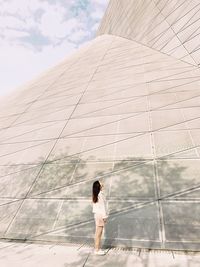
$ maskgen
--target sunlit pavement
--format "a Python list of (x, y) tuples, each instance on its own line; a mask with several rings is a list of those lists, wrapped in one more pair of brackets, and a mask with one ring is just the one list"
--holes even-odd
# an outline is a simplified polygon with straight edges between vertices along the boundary
[(148, 267), (167, 267), (165, 266), (174, 267), (200, 267), (200, 253), (190, 253), (167, 251), (159, 251), (153, 250), (149, 252), (144, 250), (136, 249), (131, 251), (119, 249), (108, 249), (105, 256), (97, 256), (93, 255), (93, 248), (82, 245), (68, 245), (64, 244), (62, 245), (21, 243), (1, 242), (0, 245), (0, 267), (9, 267), (13, 266), (18, 267), (71, 267), (69, 266), (78, 267), (80, 266), (85, 267), (102, 266), (115, 267), (121, 266)]

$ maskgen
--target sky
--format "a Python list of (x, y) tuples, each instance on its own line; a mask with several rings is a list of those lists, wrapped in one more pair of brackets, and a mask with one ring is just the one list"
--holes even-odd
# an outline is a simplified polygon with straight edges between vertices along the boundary
[(0, 0), (0, 90), (0, 96), (3, 96), (32, 79), (44, 71), (60, 62), (77, 49), (84, 44), (95, 37), (95, 34), (101, 20), (108, 4), (109, 0)]

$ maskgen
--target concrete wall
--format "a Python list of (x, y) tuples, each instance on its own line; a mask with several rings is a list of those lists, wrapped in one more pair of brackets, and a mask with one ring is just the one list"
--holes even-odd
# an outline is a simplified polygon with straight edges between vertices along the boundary
[(73, 55), (5, 99), (0, 105), (0, 238), (52, 241), (92, 242), (94, 234), (94, 223), (91, 205), (91, 189), (93, 181), (99, 179), (104, 182), (110, 213), (104, 236), (104, 244), (173, 249), (200, 250), (200, 204), (200, 189), (199, 184), (200, 162), (200, 103), (199, 36), (200, 26), (199, 22), (200, 2), (195, 0), (189, 1), (111, 0), (98, 32), (99, 37)]
[(1, 104), (0, 117), (0, 238), (59, 241), (92, 242), (94, 234), (94, 224), (91, 206), (91, 187), (94, 180), (99, 179), (104, 181), (106, 194), (109, 202), (110, 216), (104, 236), (104, 244), (177, 249), (199, 249), (200, 231), (199, 219), (200, 205), (199, 175), (200, 171), (200, 72), (197, 67), (156, 51), (133, 41), (109, 35), (103, 35), (91, 42), (88, 46), (46, 73), (26, 87), (12, 95)]
[(98, 32), (99, 35), (106, 33), (119, 36), (142, 43), (154, 49), (190, 63), (196, 65), (200, 64), (200, 44), (199, 40), (200, 30), (200, 4), (198, 0), (179, 0), (181, 1), (173, 0), (111, 0), (101, 25)]

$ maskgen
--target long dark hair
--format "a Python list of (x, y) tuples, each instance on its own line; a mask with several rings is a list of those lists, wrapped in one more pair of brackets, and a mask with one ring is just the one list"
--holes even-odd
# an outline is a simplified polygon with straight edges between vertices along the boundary
[(92, 197), (92, 199), (94, 203), (98, 202), (98, 195), (100, 191), (101, 187), (101, 185), (99, 181), (95, 181), (93, 184)]

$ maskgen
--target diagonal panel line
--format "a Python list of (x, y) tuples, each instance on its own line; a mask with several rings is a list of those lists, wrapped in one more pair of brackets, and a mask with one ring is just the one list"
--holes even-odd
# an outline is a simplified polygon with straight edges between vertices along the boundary
[[(52, 150), (51, 150), (45, 161), (43, 163), (37, 175), (29, 189), (26, 194), (22, 202), (19, 206), (12, 219), (9, 223), (4, 233), (5, 236), (6, 234), (9, 230), (18, 213), (22, 206), (24, 202), (31, 190), (37, 179), (43, 168), (43, 167), (47, 160)], [(81, 58), (79, 56), (78, 60), (72, 63), (71, 66), (77, 63)], [(64, 73), (63, 71), (62, 75), (59, 76), (61, 77), (67, 70), (66, 69)], [(64, 125), (63, 129), (64, 131), (65, 126)], [(55, 145), (54, 143), (54, 146), (51, 148), (53, 149)], [(62, 131), (61, 131), (60, 136), (62, 132)], [(58, 141), (54, 142), (57, 143), (57, 142)]]
[[(127, 103), (134, 102), (146, 97), (146, 95), (145, 95), (138, 97), (134, 97), (134, 99), (130, 99), (125, 101), (123, 101), (120, 103), (114, 104), (104, 108), (102, 108), (92, 111), (84, 113), (78, 116), (72, 117), (75, 118), (83, 118), (84, 115), (89, 115), (97, 112), (104, 111), (104, 110), (119, 106)], [(155, 92), (157, 93), (153, 93), (150, 95), (158, 94), (158, 92), (164, 92), (168, 90), (169, 89), (162, 89), (162, 90)], [(161, 82), (166, 81), (161, 79), (159, 79), (161, 80), (157, 80)], [(185, 71), (185, 72), (177, 74), (176, 75), (182, 74), (186, 72), (187, 72), (189, 71)], [(196, 76), (195, 78), (200, 78), (200, 76)], [(185, 78), (183, 79), (187, 79), (189, 78)], [(151, 82), (146, 82), (148, 83), (152, 82), (150, 81)], [(144, 112), (146, 111), (141, 111)], [(115, 114), (110, 114), (113, 115)], [(181, 80), (183, 80), (182, 78)], [(168, 81), (170, 81), (169, 79)]]
[[(199, 79), (195, 80), (191, 81), (193, 82), (189, 82), (176, 86), (172, 86), (172, 87), (166, 89), (166, 91), (169, 89), (169, 90), (175, 88), (188, 84), (198, 81)], [(65, 121), (62, 119), (57, 119), (59, 120), (54, 120), (41, 122), (41, 124), (49, 123), (56, 122), (54, 123), (58, 122)], [(161, 92), (162, 94), (162, 90), (158, 91), (152, 94), (157, 94)], [(135, 112), (138, 113), (142, 114), (144, 112)], [(18, 126), (19, 125), (19, 126), (23, 123), (20, 123), (20, 124), (14, 126)], [(71, 118), (71, 120), (75, 119), (77, 118)], [(107, 116), (109, 115), (105, 115), (103, 116)], [(95, 116), (98, 117), (100, 116)], [(30, 121), (32, 120), (27, 120)], [(188, 79), (187, 77), (186, 79)], [(62, 108), (61, 110), (63, 110)], [(132, 113), (134, 113), (133, 111)]]
[[(183, 48), (187, 51), (188, 55), (190, 55), (189, 51), (187, 49), (183, 43), (182, 42), (177, 33), (177, 36), (176, 33), (171, 25), (167, 22), (169, 25), (169, 26), (173, 32), (174, 34), (174, 36), (175, 34), (178, 39), (180, 43), (182, 43)], [(194, 58), (192, 57), (194, 61), (196, 64), (197, 66), (198, 64)], [(155, 0), (151, 0), (153, 1)], [(185, 0), (185, 2), (186, 2), (186, 1)], [(162, 13), (162, 12), (161, 11), (161, 13)]]
[[(164, 6), (161, 10), (158, 10), (158, 14), (157, 12), (156, 16), (153, 17), (152, 20), (148, 21), (150, 22), (148, 23), (143, 26), (145, 30), (145, 26), (146, 27), (148, 28), (144, 31), (139, 40), (142, 41), (142, 39), (148, 35), (153, 31), (162, 23), (166, 20), (164, 19), (160, 21), (162, 22), (158, 22), (160, 23), (154, 25), (153, 23), (156, 19), (156, 18), (160, 16), (161, 11), (163, 10), (170, 0), (167, 0)], [(156, 5), (155, 5), (156, 7), (158, 6)], [(150, 28), (149, 26), (150, 24)]]
[[(70, 134), (63, 136), (63, 137), (47, 139), (34, 140), (26, 141), (29, 143), (33, 141), (48, 141), (60, 139), (73, 136), (75, 134), (79, 134), (79, 133), (94, 129), (118, 122), (121, 121), (138, 116), (142, 115), (143, 114), (147, 112), (145, 111), (146, 112), (141, 112), (127, 117), (110, 122), (95, 126), (95, 127), (88, 128), (77, 132), (74, 132)], [(200, 95), (199, 95), (186, 99), (174, 102), (174, 103), (158, 107), (159, 108), (152, 109), (152, 111), (156, 111), (163, 110), (164, 106), (165, 107), (179, 103), (181, 103), (195, 98), (200, 96)], [(159, 130), (167, 128), (171, 126), (180, 124), (183, 122), (179, 122), (181, 123), (178, 123), (157, 129), (155, 130)], [(195, 117), (195, 118), (187, 120), (187, 121), (191, 121), (196, 119), (200, 117)], [(19, 143), (26, 143), (24, 142), (15, 142), (12, 144)], [(32, 147), (38, 146), (44, 144), (43, 142), (42, 144), (35, 145)], [(148, 132), (142, 132), (141, 133), (145, 134)], [(19, 151), (25, 150), (28, 149), (26, 148)], [(13, 143), (9, 143), (7, 144), (11, 144)], [(5, 144), (7, 143), (2, 143)], [(150, 93), (149, 95), (151, 95)], [(137, 131), (136, 133), (138, 133)], [(4, 156), (3, 154), (2, 156)]]
[[(160, 186), (158, 173), (157, 169), (156, 152), (155, 142), (155, 138), (153, 134), (156, 130), (153, 130), (153, 126), (152, 117), (151, 112), (152, 114), (152, 109), (150, 99), (148, 95), (149, 114), (149, 126), (151, 134), (151, 142), (153, 154), (154, 160), (153, 158), (154, 175), (155, 193), (156, 199), (159, 199), (160, 197)], [(158, 205), (158, 209), (159, 225), (159, 234), (162, 246), (164, 249), (165, 237), (165, 229), (164, 225), (163, 216), (162, 206), (159, 200), (157, 204)], [(149, 90), (149, 85), (147, 88), (148, 92)]]
[[(23, 136), (31, 133), (35, 133), (37, 131), (45, 129), (56, 125), (57, 123), (58, 122), (54, 122), (52, 123), (51, 121), (50, 125), (45, 126), (32, 130), (31, 130), (27, 132), (16, 135), (2, 140), (0, 143), (0, 145), (3, 144), (5, 144), (6, 141), (11, 140), (15, 138)], [(11, 127), (11, 129), (13, 128), (15, 127)], [(34, 140), (30, 140), (28, 141), (32, 141)]]
[[(197, 5), (185, 14), (184, 15), (179, 17), (171, 24), (168, 26), (172, 25), (170, 26), (172, 27), (183, 18), (190, 12), (198, 6), (200, 5), (198, 3)], [(165, 42), (162, 43), (165, 44), (162, 48), (158, 49), (161, 50), (172, 40), (172, 39), (176, 37), (176, 33), (169, 41)], [(167, 16), (166, 17), (162, 14), (162, 10), (161, 13), (164, 18), (164, 22), (165, 20), (167, 23), (167, 18), (174, 13), (174, 11)], [(157, 37), (161, 38), (170, 28), (171, 27), (167, 28), (168, 29), (159, 35)], [(186, 1), (184, 2), (177, 8), (176, 9), (180, 8), (183, 4), (185, 4)], [(159, 41), (159, 39), (155, 41), (154, 44)], [(182, 26), (184, 27), (188, 22), (187, 22)], [(182, 46), (182, 42), (180, 42), (180, 46)], [(155, 36), (152, 40), (156, 38)], [(189, 3), (188, 4), (189, 6)]]
[[(86, 152), (91, 151), (104, 147), (111, 145), (115, 143), (119, 143), (124, 141), (136, 138), (140, 136), (142, 136), (146, 134), (146, 132), (144, 133), (140, 133), (135, 136), (131, 136), (121, 140), (113, 142), (106, 144), (93, 148), (80, 152), (61, 158), (49, 161), (47, 162), (54, 162), (65, 158), (69, 158), (76, 155), (79, 155)], [(174, 103), (173, 103), (173, 105), (178, 103), (184, 102), (191, 99), (196, 98), (197, 96), (184, 100), (178, 101)], [(29, 147), (29, 148), (39, 146), (46, 143), (51, 142), (48, 140), (47, 142), (40, 144)], [(154, 111), (158, 110), (162, 108), (163, 108), (163, 106), (159, 107), (151, 110)], [(28, 149), (26, 148), (9, 154), (13, 154), (18, 152), (21, 151)], [(58, 138), (56, 138), (56, 144), (64, 130), (63, 128), (63, 130)], [(159, 128), (162, 129), (164, 129), (170, 127), (168, 126), (166, 127)], [(167, 104), (169, 105), (165, 105), (164, 107), (168, 106), (172, 105), (172, 104)], [(151, 132), (154, 132), (159, 130), (159, 129), (155, 129), (155, 130)], [(51, 154), (51, 152), (55, 146), (54, 146), (50, 152)], [(1, 157), (5, 156), (7, 155), (2, 155)], [(96, 127), (97, 128), (100, 126)]]
[[(122, 209), (119, 211), (114, 212), (110, 213), (110, 216), (121, 216), (134, 210), (141, 209), (147, 206), (156, 204), (159, 201), (164, 201), (168, 200), (171, 196), (175, 197), (179, 195), (180, 193), (180, 192), (174, 192), (176, 193), (166, 195), (157, 199), (152, 200), (143, 202), (143, 203), (138, 204), (134, 204), (133, 206), (126, 208)], [(29, 239), (34, 238), (45, 235), (57, 232), (58, 231), (72, 229), (75, 227), (84, 225), (90, 223), (94, 221), (93, 217), (92, 219), (78, 223), (73, 224), (68, 226), (58, 228), (53, 230), (47, 231), (37, 235), (31, 236), (31, 235), (27, 238)], [(197, 186), (192, 188), (193, 189), (200, 188), (200, 185)], [(190, 191), (192, 189), (188, 189), (184, 191), (184, 193)], [(181, 194), (183, 194), (183, 192), (181, 192)]]
[[(165, 16), (164, 16), (162, 12), (163, 10), (164, 9), (159, 9), (157, 5), (156, 5), (153, 0), (150, 1), (153, 1), (154, 4), (159, 12), (159, 15), (162, 15), (163, 19), (162, 23), (163, 22), (167, 22), (167, 18), (175, 12), (183, 5), (186, 3), (184, 2), (179, 5), (179, 6), (172, 10), (172, 11), (169, 15)], [(149, 46), (150, 44), (154, 39), (153, 45), (152, 43), (151, 46), (154, 46), (157, 41), (158, 43), (158, 40), (171, 28), (169, 27), (162, 32), (157, 35), (150, 40), (148, 42)], [(160, 24), (160, 23), (156, 25), (153, 30), (155, 30)], [(172, 26), (174, 24), (173, 22)], [(179, 20), (175, 21), (176, 22)], [(173, 38), (175, 37), (174, 35)]]

